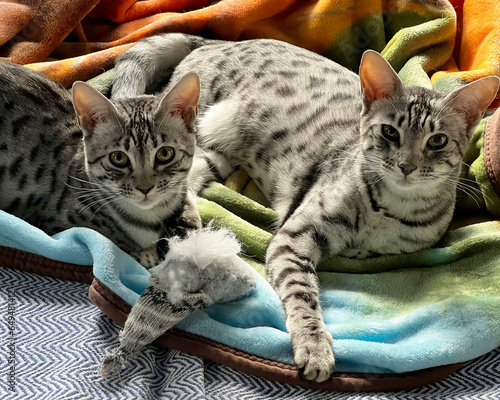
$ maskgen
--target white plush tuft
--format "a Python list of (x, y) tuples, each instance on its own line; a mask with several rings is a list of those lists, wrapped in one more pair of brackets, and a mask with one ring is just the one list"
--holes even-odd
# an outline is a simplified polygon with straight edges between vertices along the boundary
[(213, 229), (209, 227), (204, 229), (190, 232), (186, 239), (174, 238), (169, 240), (169, 251), (165, 259), (157, 267), (153, 268), (153, 273), (164, 288), (168, 295), (169, 300), (174, 304), (182, 301), (186, 293), (205, 293), (208, 299), (205, 307), (215, 302), (225, 302), (233, 300), (249, 293), (255, 286), (255, 281), (253, 277), (251, 267), (238, 257), (240, 246), (233, 233), (227, 229)]
[(209, 227), (199, 230), (190, 232), (187, 238), (183, 239), (178, 237), (175, 237), (169, 240), (169, 251), (164, 261), (168, 263), (173, 260), (180, 261), (180, 260), (187, 261), (194, 263), (198, 268), (203, 269), (208, 265), (216, 261), (220, 261), (238, 254), (241, 249), (239, 243), (235, 237), (234, 233), (227, 229), (213, 229)]
[(143, 293), (130, 312), (120, 336), (120, 347), (111, 354), (104, 358), (100, 367), (100, 373), (104, 378), (119, 375), (124, 362), (169, 329), (196, 310), (200, 310), (211, 305), (215, 302), (229, 302), (250, 293), (256, 286), (253, 269), (238, 256), (240, 245), (232, 232), (226, 229), (215, 230), (210, 227), (190, 232), (185, 239), (175, 238), (169, 240), (170, 249), (164, 261), (154, 268), (150, 280), (150, 285)]

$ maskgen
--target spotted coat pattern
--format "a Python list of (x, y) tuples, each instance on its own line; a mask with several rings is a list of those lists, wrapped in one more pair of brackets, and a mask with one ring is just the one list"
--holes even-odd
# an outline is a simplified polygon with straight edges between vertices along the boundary
[(224, 178), (232, 169), (239, 167), (247, 170), (279, 215), (278, 226), (268, 247), (266, 261), (268, 277), (280, 297), (287, 315), (287, 328), (291, 336), (295, 361), (305, 378), (320, 381), (328, 378), (334, 365), (331, 337), (322, 318), (316, 267), (321, 257), (339, 254), (352, 257), (362, 257), (415, 251), (435, 244), (446, 230), (452, 216), (462, 157), (473, 129), (482, 111), (458, 112), (457, 94), (449, 95), (418, 87), (404, 87), (388, 64), (371, 53), (367, 58), (381, 65), (394, 84), (392, 92), (374, 99), (367, 98), (370, 92), (376, 97), (384, 88), (362, 93), (360, 76), (321, 56), (282, 42), (265, 39), (231, 42), (209, 40), (182, 34), (165, 34), (142, 41), (123, 54), (117, 62), (112, 96), (135, 96), (155, 89), (155, 77), (174, 68), (171, 84), (188, 72), (197, 72), (201, 82), (201, 93), (198, 106), (197, 139), (201, 149), (195, 164), (198, 175), (208, 179)]

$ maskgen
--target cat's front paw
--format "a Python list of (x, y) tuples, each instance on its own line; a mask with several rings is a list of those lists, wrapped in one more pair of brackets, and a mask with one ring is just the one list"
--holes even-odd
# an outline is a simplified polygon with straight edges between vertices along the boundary
[(193, 210), (193, 212), (189, 212), (189, 213), (186, 212), (182, 214), (178, 221), (180, 226), (184, 228), (193, 230), (200, 229), (202, 226), (202, 221), (200, 216), (197, 210)]
[(354, 248), (348, 248), (343, 250), (340, 254), (342, 256), (350, 258), (363, 259), (376, 255), (376, 254), (370, 251), (370, 250)]
[(175, 229), (175, 234), (180, 236), (185, 237), (189, 231), (201, 229), (202, 225), (202, 221), (199, 213), (197, 208), (189, 207), (185, 207), (183, 212), (177, 221), (177, 225)]
[(301, 372), (302, 376), (308, 380), (319, 382), (326, 381), (330, 376), (335, 365), (335, 361), (332, 349), (332, 337), (329, 332), (323, 331), (309, 337), (303, 337), (299, 340), (292, 341), (294, 349), (294, 359), (295, 363)]
[(194, 195), (189, 191), (187, 195), (186, 201), (183, 208), (182, 214), (178, 217), (176, 227), (173, 233), (182, 237), (186, 236), (189, 231), (200, 229), (202, 226), (202, 221), (196, 204), (196, 200)]

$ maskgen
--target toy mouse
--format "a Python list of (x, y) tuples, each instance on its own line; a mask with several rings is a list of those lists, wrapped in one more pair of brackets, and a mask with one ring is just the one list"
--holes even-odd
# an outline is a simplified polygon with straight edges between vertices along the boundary
[(216, 302), (229, 302), (248, 294), (256, 285), (250, 266), (238, 257), (240, 245), (231, 231), (224, 229), (205, 228), (200, 230), (191, 231), (185, 239), (176, 237), (169, 239), (169, 250), (165, 258), (158, 266), (153, 268), (148, 287), (131, 310), (120, 336), (120, 347), (111, 354), (104, 357), (100, 369), (101, 374), (106, 377), (119, 373), (124, 363), (157, 338), (196, 310), (205, 308)]

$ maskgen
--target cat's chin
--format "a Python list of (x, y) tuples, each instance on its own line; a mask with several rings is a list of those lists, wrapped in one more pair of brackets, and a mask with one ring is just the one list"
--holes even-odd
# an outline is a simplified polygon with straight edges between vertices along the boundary
[(402, 177), (401, 179), (393, 181), (388, 186), (391, 191), (395, 194), (401, 195), (407, 198), (413, 198), (420, 197), (424, 194), (427, 196), (432, 196), (439, 192), (439, 187), (428, 182), (417, 181), (413, 180), (408, 180)]
[(392, 182), (387, 182), (390, 189), (394, 192), (398, 192), (402, 194), (416, 194), (427, 188), (427, 185), (420, 182), (416, 182), (415, 180), (406, 178), (400, 178), (390, 181)]
[(395, 181), (396, 186), (402, 190), (413, 190), (417, 189), (420, 185), (415, 183), (413, 180), (410, 180), (406, 178), (401, 178)]
[(146, 199), (144, 199), (140, 201), (135, 201), (131, 202), (132, 205), (137, 208), (141, 210), (147, 211), (152, 209), (156, 207), (157, 206), (159, 202), (156, 200)]

